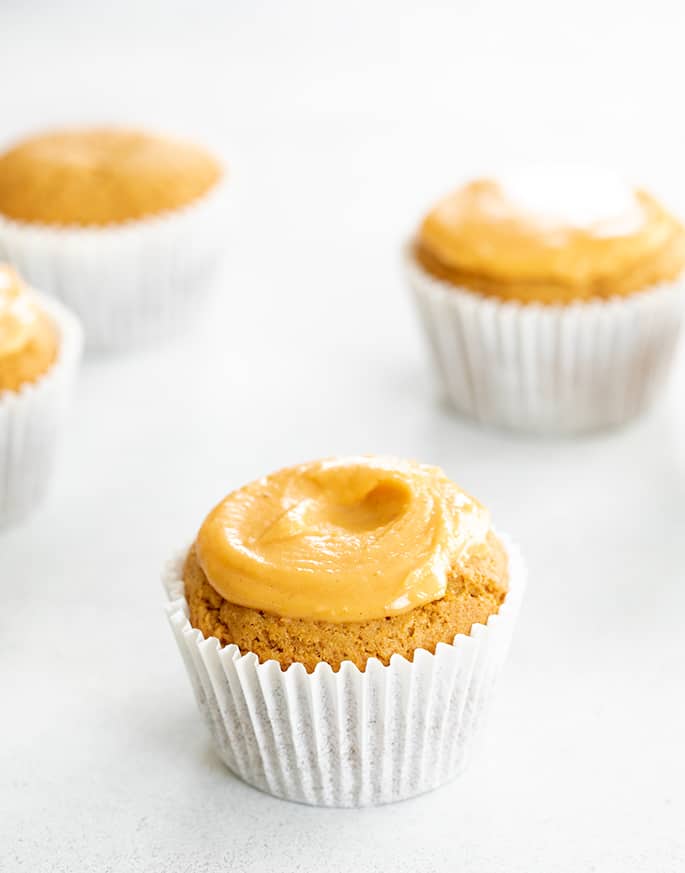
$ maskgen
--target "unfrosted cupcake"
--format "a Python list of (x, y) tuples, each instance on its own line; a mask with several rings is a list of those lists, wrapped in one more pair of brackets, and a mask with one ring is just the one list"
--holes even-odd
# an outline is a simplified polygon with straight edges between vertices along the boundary
[(200, 146), (127, 128), (68, 129), (36, 136), (18, 144), (0, 156), (0, 252), (20, 269), (29, 282), (61, 299), (81, 317), (89, 348), (116, 349), (177, 331), (203, 302), (221, 248), (223, 228), (223, 171), (217, 160)]
[(164, 581), (170, 598), (169, 615), (202, 711), (222, 760), (245, 781), (280, 797), (319, 805), (356, 806), (400, 800), (438, 786), (460, 771), (507, 650), (524, 584), (524, 572), (517, 549), (494, 533), (486, 510), (433, 467), (387, 458), (355, 457), (314, 462), (284, 469), (230, 493), (206, 518), (192, 547), (171, 564)]
[(606, 174), (586, 169), (537, 169), (473, 181), (448, 196), (427, 214), (406, 254), (409, 277), (447, 396), (458, 410), (485, 423), (538, 432), (576, 432), (620, 424), (640, 413), (654, 397), (671, 362), (685, 300), (681, 277), (685, 263), (685, 228), (652, 196)]
[(38, 295), (26, 287), (11, 267), (0, 263), (0, 528), (20, 520), (38, 504), (48, 485), (61, 433), (63, 415), (69, 398), (81, 348), (81, 330), (75, 319), (58, 303)]

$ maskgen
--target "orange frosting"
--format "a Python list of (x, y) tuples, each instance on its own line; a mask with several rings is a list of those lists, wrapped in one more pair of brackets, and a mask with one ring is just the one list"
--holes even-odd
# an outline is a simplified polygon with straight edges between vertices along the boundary
[(41, 309), (30, 292), (12, 268), (0, 263), (0, 391), (15, 391), (24, 383), (33, 382), (48, 369), (55, 359), (58, 346), (57, 332), (51, 320)]
[(34, 137), (18, 144), (0, 157), (0, 212), (11, 219), (55, 225), (99, 226), (129, 221), (184, 207), (206, 194), (219, 180), (222, 174), (221, 166), (207, 151), (193, 144), (134, 130), (96, 128), (59, 131)]
[(431, 274), (452, 284), (506, 300), (526, 302), (560, 303), (630, 294), (678, 277), (685, 266), (685, 229), (647, 192), (633, 189), (608, 176), (581, 171), (551, 175), (539, 171), (501, 179), (477, 179), (449, 195), (427, 214), (417, 234), (413, 251), (419, 263)]
[(284, 617), (337, 622), (362, 621), (400, 614), (444, 596), (450, 571), (456, 570), (485, 544), (490, 527), (488, 512), (435, 468), (411, 462), (365, 456), (317, 461), (285, 469), (238, 489), (221, 501), (204, 521), (196, 541), (197, 559), (211, 586), (228, 602)]

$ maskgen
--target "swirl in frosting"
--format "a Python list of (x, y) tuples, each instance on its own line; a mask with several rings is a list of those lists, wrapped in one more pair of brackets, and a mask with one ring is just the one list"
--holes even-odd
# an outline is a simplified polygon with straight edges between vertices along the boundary
[(451, 481), (438, 468), (405, 461), (365, 456), (317, 461), (287, 468), (235, 490), (218, 504), (203, 523), (196, 542), (198, 560), (211, 586), (229, 602), (284, 617), (337, 622), (364, 621), (403, 613), (444, 596), (449, 574), (463, 564), (475, 548), (483, 546), (490, 527), (488, 511)]

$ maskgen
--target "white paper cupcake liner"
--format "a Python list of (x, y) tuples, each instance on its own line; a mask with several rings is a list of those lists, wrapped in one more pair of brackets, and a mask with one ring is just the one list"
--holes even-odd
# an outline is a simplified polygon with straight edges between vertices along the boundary
[(194, 689), (197, 702), (222, 761), (245, 782), (278, 797), (319, 806), (353, 807), (395, 802), (433, 789), (456, 776), (465, 764), (472, 741), (491, 699), (494, 682), (507, 653), (525, 584), (526, 573), (518, 548), (502, 537), (509, 555), (510, 589), (498, 613), (484, 624), (473, 625), (470, 635), (457, 634), (452, 645), (439, 643), (434, 654), (418, 648), (412, 662), (396, 654), (388, 666), (370, 658), (363, 673), (352, 662), (344, 662), (336, 673), (327, 663), (320, 663), (311, 674), (299, 663), (283, 671), (277, 661), (260, 662), (254, 653), (241, 654), (236, 645), (221, 646), (217, 638), (206, 638), (189, 623), (182, 571), (187, 550), (168, 564), (163, 580), (169, 599), (167, 613)]
[(10, 220), (0, 216), (0, 257), (10, 261), (30, 284), (57, 297), (80, 318), (85, 332), (87, 349), (97, 351), (119, 351), (178, 333), (204, 304), (223, 245), (226, 201), (226, 183), (222, 181), (207, 195), (187, 207), (156, 216), (101, 228), (53, 227)]
[(408, 253), (406, 257), (408, 276), (446, 396), (458, 411), (485, 424), (532, 432), (568, 434), (617, 426), (639, 415), (656, 398), (672, 360), (685, 306), (685, 288), (682, 282), (660, 286), (627, 297), (549, 306), (504, 302), (462, 289), (430, 276)]
[(41, 307), (53, 318), (61, 337), (57, 358), (49, 370), (34, 383), (24, 385), (16, 392), (0, 392), (0, 528), (21, 521), (36, 507), (43, 497), (49, 483), (60, 441), (64, 416), (70, 397), (82, 349), (82, 331), (77, 320), (58, 301), (37, 294)]

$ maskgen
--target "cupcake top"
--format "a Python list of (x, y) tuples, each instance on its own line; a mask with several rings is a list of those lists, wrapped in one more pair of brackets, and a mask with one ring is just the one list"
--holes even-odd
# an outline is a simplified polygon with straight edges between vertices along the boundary
[(282, 616), (333, 621), (366, 620), (399, 614), (445, 595), (447, 570), (466, 558), (473, 548), (483, 544), (490, 526), (487, 512), (436, 468), (405, 462), (365, 457), (324, 460), (287, 468), (237, 490), (224, 499), (205, 520), (197, 539), (198, 559), (212, 586), (228, 601)]
[(0, 214), (15, 220), (52, 225), (101, 226), (144, 218), (186, 206), (204, 195), (217, 184), (222, 174), (221, 166), (207, 151), (193, 144), (134, 130), (106, 128), (58, 131), (33, 137), (18, 144), (0, 156)]
[(685, 266), (685, 228), (645, 191), (633, 188), (609, 174), (584, 168), (564, 169), (540, 168), (471, 181), (442, 200), (426, 215), (415, 238), (413, 252), (420, 265), (431, 274), (455, 285), (502, 299), (525, 302), (560, 303), (630, 294), (678, 277)]
[(418, 646), (433, 650), (439, 641), (451, 643), (457, 633), (468, 633), (474, 621), (485, 621), (497, 609), (507, 591), (506, 555), (492, 533), (488, 512), (436, 468), (402, 460), (364, 456), (323, 460), (284, 469), (232, 492), (214, 508), (203, 524), (187, 560), (184, 577), (192, 622), (206, 634), (287, 665), (298, 660), (311, 669), (322, 659), (336, 666), (348, 659), (362, 667), (370, 656), (387, 662), (393, 653), (410, 656)]
[(12, 268), (0, 263), (0, 391), (16, 391), (24, 384), (34, 382), (50, 368), (57, 355), (59, 342), (56, 327)]

